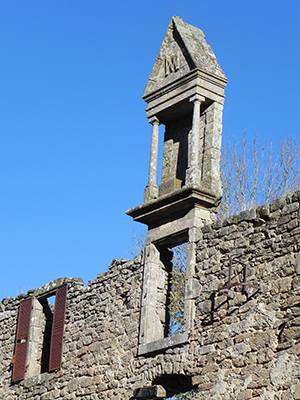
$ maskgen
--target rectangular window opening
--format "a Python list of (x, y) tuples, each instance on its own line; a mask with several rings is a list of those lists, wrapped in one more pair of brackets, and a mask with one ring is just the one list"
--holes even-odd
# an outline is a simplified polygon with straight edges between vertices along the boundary
[(158, 287), (158, 294), (157, 313), (162, 314), (161, 310), (164, 310), (164, 314), (161, 317), (161, 321), (164, 327), (164, 337), (170, 337), (176, 334), (184, 332), (184, 320), (185, 284), (186, 264), (187, 244), (185, 243), (170, 248), (166, 246), (159, 248), (162, 278), (162, 283)]
[(43, 321), (41, 347), (40, 369), (40, 373), (49, 372), (49, 365), (50, 351), (51, 339), (52, 329), (53, 317), (55, 298), (55, 294), (53, 296), (39, 300), (42, 306), (43, 316)]
[(41, 297), (30, 297), (20, 303), (18, 318), (15, 347), (13, 359), (13, 367), (12, 382), (17, 382), (25, 378), (35, 376), (41, 373), (55, 371), (61, 367), (62, 349), (67, 291), (66, 282), (54, 291), (44, 293)]
[(169, 279), (168, 286), (169, 286), (167, 304), (168, 322), (168, 326), (167, 335), (168, 337), (178, 333), (183, 333), (184, 329), (184, 311), (185, 289), (186, 260), (186, 243), (173, 247), (172, 250), (173, 256), (171, 261), (172, 267), (168, 279)]

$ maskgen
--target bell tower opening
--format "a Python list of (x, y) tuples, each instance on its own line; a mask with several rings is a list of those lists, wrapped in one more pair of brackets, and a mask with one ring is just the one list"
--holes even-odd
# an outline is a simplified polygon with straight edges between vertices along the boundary
[[(152, 127), (148, 181), (144, 191), (143, 204), (126, 211), (134, 220), (146, 224), (148, 229), (144, 254), (144, 274), (140, 330), (140, 339), (139, 354), (154, 352), (184, 342), (193, 323), (194, 313), (194, 299), (198, 289), (195, 278), (195, 244), (201, 237), (201, 227), (216, 220), (215, 213), (222, 196), (222, 189), (219, 164), (221, 152), (222, 114), (227, 80), (210, 46), (206, 43), (204, 34), (201, 30), (184, 22), (181, 18), (174, 16), (171, 20), (146, 86), (143, 97), (147, 104), (147, 118)], [(183, 285), (182, 326), (176, 334), (171, 334), (170, 305), (174, 289), (171, 282), (174, 271), (174, 248), (186, 242), (186, 268), (182, 277)], [(161, 177), (157, 186), (157, 177), (160, 125), (164, 125)]]

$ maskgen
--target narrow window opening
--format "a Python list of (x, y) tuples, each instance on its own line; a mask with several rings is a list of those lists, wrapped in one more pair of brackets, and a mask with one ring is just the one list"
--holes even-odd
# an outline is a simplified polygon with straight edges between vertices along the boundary
[(51, 335), (52, 331), (53, 313), (54, 309), (55, 295), (51, 296), (51, 297), (40, 300), (40, 302), (43, 308), (43, 332), (42, 336), (41, 365), (41, 373), (48, 372), (49, 370), (49, 359), (50, 355)]
[(171, 261), (172, 265), (172, 268), (169, 274), (169, 287), (167, 304), (168, 320), (168, 329), (167, 336), (171, 336), (178, 333), (183, 333), (184, 329), (184, 311), (185, 289), (186, 260), (186, 245), (185, 243), (172, 248), (173, 256)]
[[(187, 273), (187, 255), (190, 260), (190, 254), (187, 230), (170, 237), (158, 243), (146, 245), (145, 250), (143, 291), (142, 300), (140, 330), (139, 354), (144, 354), (168, 348), (180, 343), (185, 343), (187, 339), (187, 332), (190, 326), (190, 304), (186, 297), (185, 289), (190, 283)], [(172, 340), (168, 339), (172, 336)]]
[(157, 312), (160, 317), (164, 332), (164, 337), (169, 337), (179, 333), (183, 333), (184, 329), (184, 311), (185, 289), (186, 257), (186, 242), (172, 248), (164, 247), (159, 248), (160, 256), (161, 272), (162, 276), (161, 283), (158, 287), (158, 293)]
[(39, 297), (30, 297), (20, 303), (17, 326), (16, 338), (14, 355), (12, 360), (13, 364), (12, 382), (16, 382), (39, 374), (45, 372), (55, 371), (61, 367), (63, 340), (64, 325), (67, 294), (67, 284), (65, 283), (56, 289), (46, 293)]
[(55, 294), (53, 295), (52, 295), (48, 297), (47, 296), (47, 300), (50, 306), (54, 309), (55, 299), (56, 298)]
[(160, 247), (159, 250), (159, 270), (157, 282), (157, 297), (156, 312), (159, 318), (161, 324), (163, 337), (167, 337), (169, 332), (169, 323), (170, 319), (169, 308), (170, 277), (172, 269), (172, 264), (173, 252), (166, 247)]

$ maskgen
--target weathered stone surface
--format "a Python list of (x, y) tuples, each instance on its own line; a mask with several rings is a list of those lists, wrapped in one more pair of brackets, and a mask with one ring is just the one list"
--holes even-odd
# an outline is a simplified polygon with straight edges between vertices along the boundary
[(134, 394), (134, 398), (137, 399), (162, 399), (166, 397), (166, 391), (163, 387), (159, 385), (154, 385), (156, 386), (153, 386), (137, 389)]
[[(2, 299), (0, 315), (0, 398), (37, 400), (58, 398), (73, 399), (79, 398), (128, 400), (132, 398), (136, 389), (155, 385), (159, 379), (162, 386), (170, 379), (175, 385), (185, 377), (190, 388), (198, 389), (196, 399), (219, 398), (274, 398), (274, 393), (284, 399), (299, 399), (300, 347), (300, 296), (298, 292), (300, 273), (298, 248), (289, 253), (282, 247), (274, 249), (269, 237), (280, 241), (284, 233), (287, 238), (294, 235), (283, 224), (277, 225), (270, 219), (265, 219), (263, 225), (255, 226), (255, 220), (239, 222), (235, 219), (234, 224), (224, 222), (202, 228), (202, 240), (195, 244), (197, 255), (194, 272), (189, 272), (193, 300), (196, 306), (194, 324), (189, 332), (144, 346), (144, 351), (138, 354), (143, 264), (140, 256), (133, 261), (114, 260), (107, 273), (98, 275), (86, 288), (76, 279), (69, 281), (62, 364), (61, 370), (53, 373), (42, 373), (14, 385), (10, 383), (11, 378), (10, 363), (13, 354), (17, 314), (19, 302), (34, 292), (11, 299)], [(237, 232), (258, 244), (245, 252), (243, 240), (236, 242), (236, 246), (227, 246), (231, 235)], [(232, 282), (235, 286), (224, 292), (218, 290), (228, 283), (228, 266), (232, 258)], [(247, 264), (247, 294), (242, 293), (243, 266)], [(258, 246), (263, 245), (263, 252), (258, 251)], [(298, 219), (295, 214), (291, 221)], [(223, 252), (224, 245), (228, 251)]]
[[(227, 80), (210, 46), (206, 43), (204, 34), (201, 30), (184, 22), (180, 17), (174, 16), (170, 22), (167, 32), (146, 86), (144, 93), (144, 97), (160, 89), (174, 80), (172, 74), (176, 74), (176, 78), (186, 75), (192, 69), (198, 69), (211, 75), (217, 76), (224, 80)], [(187, 53), (191, 59), (187, 63)], [(179, 36), (183, 43), (176, 37)]]
[[(300, 293), (300, 239), (299, 210), (300, 192), (229, 218), (225, 221), (216, 221), (211, 212), (221, 194), (219, 163), (220, 154), (222, 111), (226, 78), (200, 30), (185, 23), (178, 17), (173, 17), (147, 85), (144, 96), (148, 104), (147, 114), (153, 127), (149, 184), (146, 188), (145, 202), (128, 213), (149, 226), (144, 254), (132, 260), (113, 260), (106, 273), (101, 273), (85, 287), (80, 278), (59, 278), (42, 287), (10, 299), (5, 297), (0, 305), (0, 399), (15, 400), (81, 399), (100, 400), (163, 399), (193, 389), (195, 399), (240, 400), (255, 398), (263, 400), (279, 400), (300, 399)], [(61, 369), (51, 372), (46, 371), (41, 360), (49, 354), (45, 314), (52, 315), (51, 306), (44, 301), (63, 283), (68, 283), (67, 301), (63, 339)], [(183, 332), (167, 335), (168, 325), (171, 260), (171, 247), (187, 241)], [(11, 380), (17, 321), (20, 301), (34, 296), (29, 333), (19, 339), (29, 343), (25, 379), (13, 384)], [(159, 194), (156, 185), (156, 165), (159, 122), (166, 125), (163, 159), (162, 183)], [(184, 113), (178, 116), (178, 104), (184, 102)]]

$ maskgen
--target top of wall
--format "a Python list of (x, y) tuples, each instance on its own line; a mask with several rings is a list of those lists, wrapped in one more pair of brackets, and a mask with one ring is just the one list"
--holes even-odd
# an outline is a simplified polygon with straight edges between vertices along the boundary
[[(260, 205), (255, 209), (245, 210), (236, 215), (233, 215), (223, 220), (217, 220), (216, 222), (207, 225), (200, 229), (204, 235), (211, 232), (218, 232), (219, 230), (228, 226), (237, 224), (243, 221), (251, 221), (258, 225), (273, 219), (277, 220), (290, 212), (296, 205), (292, 203), (300, 203), (300, 190), (290, 195), (276, 199), (267, 204)], [(81, 278), (59, 278), (46, 284), (39, 288), (30, 290), (25, 294), (20, 294), (14, 298), (3, 298), (2, 303), (8, 301), (18, 301), (30, 295), (40, 295), (40, 292), (45, 292), (50, 291), (65, 282), (73, 282), (74, 284), (82, 286), (82, 290), (89, 290), (93, 286), (95, 282), (104, 281), (108, 279), (113, 279), (122, 272), (123, 264), (127, 268), (133, 267), (134, 268), (141, 263), (141, 257), (137, 256), (133, 261), (125, 259), (121, 260), (115, 259), (109, 267), (108, 265), (108, 271), (98, 274), (96, 279), (88, 281), (88, 286), (86, 289)], [(0, 304), (0, 312), (5, 310), (1, 310), (1, 303)]]

